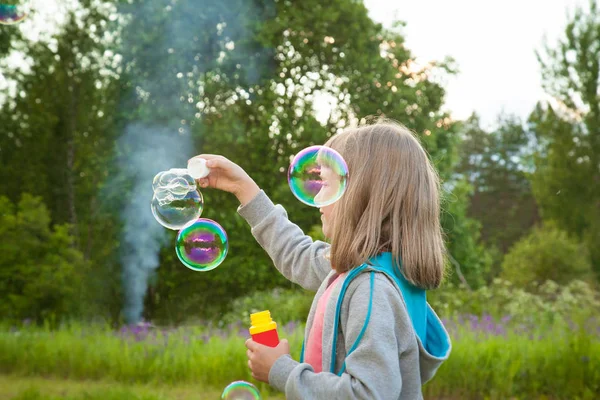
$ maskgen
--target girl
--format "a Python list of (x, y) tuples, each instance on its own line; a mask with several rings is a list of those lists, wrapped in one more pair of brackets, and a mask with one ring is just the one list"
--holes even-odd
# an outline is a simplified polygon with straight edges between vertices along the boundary
[(289, 220), (282, 206), (274, 204), (249, 176), (237, 165), (221, 156), (202, 155), (211, 171), (207, 177), (199, 180), (200, 186), (216, 188), (233, 193), (241, 203), (238, 212), (247, 220), (257, 241), (267, 252), (280, 272), (289, 280), (317, 292), (307, 320), (303, 357), (299, 362), (290, 358), (288, 342), (284, 340), (274, 349), (248, 339), (246, 343), (249, 366), (255, 379), (266, 382), (284, 392), (287, 399), (422, 399), (421, 385), (432, 378), (440, 364), (449, 356), (451, 345), (446, 330), (426, 302), (424, 290), (439, 287), (444, 275), (444, 246), (439, 219), (439, 179), (424, 150), (410, 131), (395, 123), (386, 122), (347, 130), (332, 137), (325, 145), (338, 151), (347, 162), (350, 176), (346, 192), (338, 202), (320, 209), (324, 234), (332, 244), (314, 241)]

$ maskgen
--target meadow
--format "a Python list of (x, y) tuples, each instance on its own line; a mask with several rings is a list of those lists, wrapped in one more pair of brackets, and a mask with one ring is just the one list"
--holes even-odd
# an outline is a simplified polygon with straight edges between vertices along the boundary
[[(217, 399), (226, 385), (235, 380), (246, 380), (256, 384), (264, 398), (284, 398), (264, 385), (252, 380), (246, 362), (244, 342), (248, 332), (241, 323), (219, 328), (209, 323), (177, 328), (157, 327), (147, 324), (115, 330), (105, 325), (66, 324), (57, 329), (28, 325), (26, 321), (21, 327), (4, 327), (0, 333), (0, 362), (2, 399), (36, 400), (61, 399), (75, 400), (82, 399)], [(550, 324), (514, 322), (509, 315), (499, 319), (490, 316), (462, 315), (444, 322), (453, 337), (453, 356), (443, 365), (435, 379), (424, 386), (425, 398), (433, 399), (596, 399), (600, 390), (600, 320), (592, 318), (578, 322), (558, 320)], [(281, 336), (290, 339), (294, 357), (298, 360), (304, 326), (291, 321), (280, 328)]]

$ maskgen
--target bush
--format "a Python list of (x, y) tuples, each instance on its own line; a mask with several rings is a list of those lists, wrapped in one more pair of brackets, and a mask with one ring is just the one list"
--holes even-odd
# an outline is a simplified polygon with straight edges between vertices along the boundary
[(552, 281), (548, 281), (534, 288), (535, 292), (529, 292), (522, 288), (517, 287), (509, 281), (495, 279), (491, 285), (470, 291), (454, 286), (448, 286), (443, 289), (429, 292), (428, 300), (437, 313), (447, 318), (451, 318), (467, 314), (478, 315), (489, 315), (497, 319), (509, 318), (514, 322), (527, 322), (534, 318), (540, 323), (545, 322), (551, 322), (557, 319), (570, 320), (592, 318), (600, 313), (600, 294), (596, 292), (591, 284), (583, 281), (573, 281), (566, 285), (559, 285)]
[(73, 310), (79, 295), (78, 284), (84, 266), (83, 255), (73, 247), (73, 240), (67, 225), (57, 225), (52, 229), (50, 225), (50, 215), (40, 198), (24, 194), (16, 207), (5, 197), (0, 197), (0, 291), (3, 295), (3, 300), (0, 304), (0, 315), (4, 319), (33, 319), (39, 321), (64, 317)]
[(541, 228), (536, 228), (528, 235), (514, 245), (503, 260), (501, 277), (510, 281), (520, 287), (531, 287), (539, 283), (551, 280), (562, 285), (576, 279), (591, 279), (591, 263), (586, 246), (570, 237), (564, 232), (552, 225), (546, 225)]

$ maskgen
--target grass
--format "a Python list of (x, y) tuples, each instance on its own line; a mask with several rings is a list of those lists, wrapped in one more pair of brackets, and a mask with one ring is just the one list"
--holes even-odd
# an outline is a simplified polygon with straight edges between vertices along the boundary
[[(166, 331), (146, 327), (116, 332), (104, 327), (73, 324), (57, 330), (45, 328), (0, 329), (0, 373), (5, 375), (0, 388), (11, 388), (12, 396), (20, 400), (42, 400), (64, 398), (69, 400), (90, 399), (155, 399), (218, 398), (224, 386), (235, 380), (253, 381), (247, 367), (244, 343), (247, 333), (231, 327), (225, 332), (203, 328), (183, 328)], [(447, 322), (453, 341), (453, 351), (449, 360), (440, 369), (435, 379), (424, 387), (426, 399), (595, 399), (600, 391), (600, 337), (596, 327), (587, 330), (558, 323), (548, 327), (511, 327), (486, 319)], [(298, 360), (302, 337), (302, 326), (286, 332), (279, 333), (289, 339), (294, 350), (292, 356)], [(276, 393), (265, 384), (256, 384), (265, 399)]]
[[(129, 384), (101, 381), (82, 381), (64, 380), (36, 377), (25, 377), (0, 375), (0, 400), (143, 400), (212, 400), (219, 399), (221, 395), (221, 390), (192, 384), (172, 386), (162, 386), (135, 384)], [(282, 400), (284, 396), (263, 396), (263, 399)]]
[(453, 328), (453, 350), (450, 358), (440, 369), (434, 380), (425, 386), (424, 392), (427, 398), (442, 398), (446, 396), (458, 396), (465, 399), (471, 398), (502, 399), (597, 399), (600, 392), (600, 337), (581, 328), (574, 329), (558, 324), (554, 327), (540, 328), (523, 331), (510, 330), (497, 334), (491, 333), (497, 329), (473, 329), (464, 325)]
[[(73, 324), (57, 330), (45, 328), (28, 327), (17, 331), (4, 329), (0, 331), (0, 373), (26, 377), (39, 376), (71, 381), (105, 381), (121, 383), (126, 385), (147, 384), (158, 386), (170, 386), (190, 384), (221, 389), (233, 381), (244, 380), (255, 383), (263, 395), (273, 394), (273, 390), (268, 385), (255, 382), (251, 378), (246, 359), (245, 337), (236, 334), (213, 331), (203, 328), (190, 328), (165, 331), (146, 328), (115, 332), (104, 326), (88, 326)], [(294, 347), (300, 348), (302, 338), (300, 330), (286, 335)]]

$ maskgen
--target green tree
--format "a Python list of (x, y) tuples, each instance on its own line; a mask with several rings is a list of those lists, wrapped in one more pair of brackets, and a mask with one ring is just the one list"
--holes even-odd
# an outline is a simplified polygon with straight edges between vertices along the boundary
[(543, 220), (553, 220), (564, 230), (587, 243), (597, 275), (600, 279), (600, 181), (600, 45), (600, 13), (597, 2), (591, 0), (588, 10), (578, 7), (569, 19), (564, 35), (554, 47), (546, 46), (538, 55), (542, 70), (543, 84), (546, 91), (553, 98), (549, 104), (538, 106), (529, 120), (540, 145), (536, 160), (536, 170), (532, 177), (533, 192), (540, 206)]
[(475, 219), (467, 216), (469, 198), (472, 194), (472, 187), (465, 179), (454, 182), (451, 192), (446, 195), (443, 202), (442, 224), (447, 238), (450, 266), (455, 272), (450, 276), (452, 282), (465, 284), (470, 288), (476, 288), (485, 284), (489, 277), (493, 261), (493, 253), (487, 250), (480, 239), (481, 223)]
[(39, 197), (24, 194), (16, 206), (4, 196), (0, 196), (0, 277), (0, 290), (3, 294), (3, 300), (0, 306), (0, 315), (4, 318), (15, 320), (30, 318), (39, 322), (49, 318), (61, 318), (75, 315), (79, 310), (77, 304), (82, 293), (81, 278), (85, 273), (86, 267), (82, 254), (71, 246), (75, 240), (69, 233), (69, 227), (65, 225), (56, 225), (52, 227), (49, 213)]
[[(17, 97), (7, 99), (0, 112), (0, 195), (6, 196), (13, 202), (17, 202), (24, 191), (42, 197), (52, 223), (61, 225), (67, 223), (73, 236), (72, 246), (78, 249), (95, 266), (79, 277), (89, 283), (85, 293), (90, 296), (86, 307), (91, 314), (99, 310), (90, 304), (100, 304), (105, 311), (106, 302), (118, 301), (117, 290), (109, 289), (111, 280), (98, 278), (113, 275), (111, 257), (117, 245), (118, 226), (113, 215), (99, 206), (98, 189), (104, 182), (108, 171), (107, 164), (114, 145), (113, 111), (116, 98), (113, 59), (107, 50), (111, 44), (110, 35), (106, 35), (110, 8), (106, 3), (83, 1), (73, 9), (67, 8), (65, 22), (52, 37), (35, 42), (27, 41), (16, 27), (12, 27), (7, 49), (19, 49), (31, 62), (30, 70), (17, 68), (5, 74), (17, 84)], [(0, 38), (0, 43), (7, 31), (3, 29)]]
[[(482, 128), (478, 116), (473, 115), (465, 123), (459, 150), (459, 161), (456, 172), (466, 179), (473, 187), (473, 191), (469, 199), (468, 216), (477, 219), (481, 224), (481, 238), (486, 245), (495, 248), (502, 254), (507, 253), (509, 248), (534, 225), (539, 218), (536, 204), (527, 175), (532, 168), (532, 141), (530, 135), (517, 117), (499, 115), (497, 127), (489, 133)], [(499, 271), (495, 270), (492, 275), (497, 275)], [(497, 268), (501, 260), (497, 260)]]

